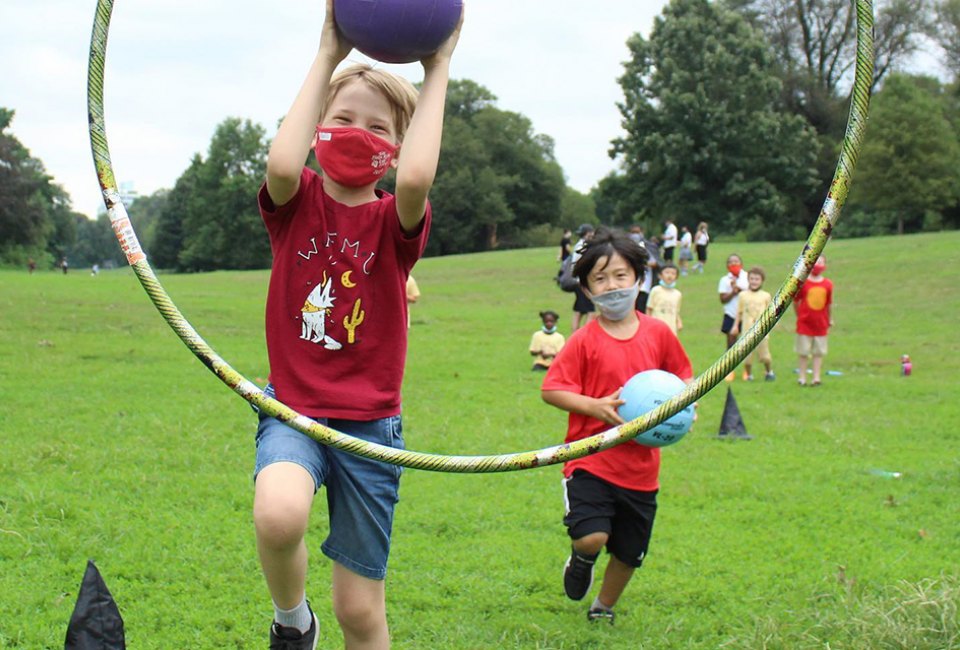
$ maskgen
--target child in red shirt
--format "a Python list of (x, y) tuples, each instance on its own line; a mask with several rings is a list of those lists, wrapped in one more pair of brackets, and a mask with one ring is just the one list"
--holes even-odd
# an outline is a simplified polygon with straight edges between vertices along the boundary
[[(596, 306), (600, 316), (573, 334), (548, 371), (542, 386), (542, 400), (569, 413), (566, 442), (579, 440), (624, 422), (617, 412), (621, 387), (635, 374), (650, 369), (666, 370), (689, 382), (693, 375), (691, 364), (679, 340), (665, 323), (634, 310), (635, 301), (647, 262), (646, 249), (637, 246), (625, 233), (601, 228), (586, 245), (574, 271), (584, 291)], [(601, 589), (587, 614), (588, 620), (614, 620), (613, 608), (646, 554), (656, 512), (660, 450), (629, 441), (598, 453), (567, 462), (564, 466), (566, 512), (564, 522), (572, 541), (572, 552), (564, 571), (565, 592), (573, 600), (581, 600), (591, 589), (594, 563), (605, 546), (610, 554)]]
[[(407, 339), (406, 279), (425, 246), (431, 218), (427, 197), (437, 170), (450, 61), (459, 36), (459, 26), (437, 52), (421, 59), (425, 77), (418, 95), (411, 83), (376, 67), (356, 65), (332, 74), (353, 48), (336, 27), (332, 0), (328, 1), (318, 50), (309, 71), (269, 150), (266, 181), (257, 198), (274, 256), (267, 301), (266, 332), (271, 384), (265, 391), (318, 422), (364, 440), (402, 449), (400, 394)], [(304, 539), (314, 498), (321, 486), (325, 488), (330, 525), (321, 550), (332, 562), (332, 604), (347, 648), (387, 649), (390, 643), (385, 607), (385, 575), (401, 469), (323, 445), (277, 419), (261, 414), (256, 440), (254, 519), (259, 559), (274, 607), (269, 647), (311, 650), (318, 644), (318, 620), (306, 600), (307, 548)], [(376, 190), (378, 182), (390, 167), (396, 167), (396, 188), (394, 196)], [(303, 166), (312, 148), (324, 175)]]
[(812, 357), (812, 376), (810, 385), (815, 387), (821, 384), (822, 362), (828, 351), (827, 338), (829, 328), (834, 324), (831, 311), (833, 292), (833, 283), (822, 275), (826, 268), (825, 257), (821, 255), (813, 267), (806, 281), (800, 288), (794, 300), (794, 305), (797, 317), (796, 330), (795, 351), (798, 355), (799, 385), (806, 386), (808, 360)]

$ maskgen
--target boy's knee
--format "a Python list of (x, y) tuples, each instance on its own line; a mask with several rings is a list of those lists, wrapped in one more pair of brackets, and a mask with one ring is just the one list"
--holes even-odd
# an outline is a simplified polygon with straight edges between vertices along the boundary
[(334, 593), (333, 602), (334, 613), (341, 627), (348, 630), (357, 637), (362, 638), (374, 636), (386, 622), (384, 604), (366, 594), (356, 592)]
[(258, 539), (262, 542), (277, 548), (289, 546), (299, 543), (304, 537), (309, 519), (309, 503), (304, 504), (301, 500), (274, 495), (273, 497), (261, 497), (259, 494), (254, 504), (254, 523)]
[(605, 546), (609, 538), (608, 534), (604, 532), (594, 532), (586, 535), (573, 541), (573, 546), (579, 553), (587, 555), (594, 555), (600, 552)]

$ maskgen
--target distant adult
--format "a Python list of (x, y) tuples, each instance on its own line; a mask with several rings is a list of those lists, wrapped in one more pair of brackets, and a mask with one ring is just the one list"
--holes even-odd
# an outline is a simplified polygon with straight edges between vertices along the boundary
[(657, 279), (660, 263), (660, 249), (656, 240), (647, 240), (641, 227), (636, 225), (630, 228), (629, 237), (647, 252), (647, 261), (644, 275), (640, 282), (639, 290), (634, 307), (642, 313), (646, 313), (647, 302), (651, 291)]
[[(571, 333), (584, 326), (593, 318), (595, 311), (594, 303), (584, 294), (582, 287), (578, 284), (574, 290), (575, 296), (575, 301), (573, 307), (573, 315), (571, 327)], [(587, 242), (593, 237), (594, 231), (594, 227), (589, 224), (582, 224), (577, 230), (578, 241), (574, 246), (571, 252), (573, 265), (578, 261)]]
[(33, 258), (29, 258), (27, 262), (28, 271), (31, 275), (35, 272), (36, 268), (36, 262)]
[(672, 262), (674, 258), (674, 251), (678, 243), (678, 230), (672, 219), (665, 220), (665, 229), (662, 236), (662, 253), (664, 262)]
[(693, 257), (693, 237), (686, 225), (681, 228), (681, 234), (679, 242), (679, 275), (684, 276), (688, 275), (689, 264)]
[(558, 258), (561, 263), (571, 255), (572, 251), (572, 233), (570, 229), (564, 229), (562, 237), (560, 241), (560, 249)]
[[(733, 346), (737, 338), (736, 331), (734, 327), (738, 311), (740, 292), (749, 289), (748, 273), (743, 269), (742, 259), (736, 254), (731, 254), (727, 260), (727, 272), (720, 280), (718, 284), (719, 299), (723, 307), (723, 318), (721, 326), (721, 332), (726, 335), (727, 349)], [(726, 378), (727, 381), (733, 381), (736, 373), (730, 372)]]
[(68, 261), (66, 257), (63, 257), (60, 262), (59, 265), (62, 271), (62, 273), (66, 275), (68, 272), (69, 265)]
[(707, 260), (707, 250), (710, 239), (708, 232), (708, 224), (705, 222), (700, 222), (694, 237), (694, 243), (696, 248), (697, 258), (696, 271), (703, 273), (705, 264)]

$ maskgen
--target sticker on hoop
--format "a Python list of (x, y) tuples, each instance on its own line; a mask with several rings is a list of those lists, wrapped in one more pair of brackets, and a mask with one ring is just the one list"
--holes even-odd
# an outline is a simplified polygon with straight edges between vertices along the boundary
[(127, 215), (123, 205), (119, 203), (109, 209), (108, 213), (114, 233), (127, 259), (129, 265), (133, 265), (138, 262), (147, 259), (140, 245), (135, 232)]

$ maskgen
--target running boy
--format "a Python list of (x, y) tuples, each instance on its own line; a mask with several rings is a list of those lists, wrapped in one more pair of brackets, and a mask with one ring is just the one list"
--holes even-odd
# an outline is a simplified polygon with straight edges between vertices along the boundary
[[(437, 52), (423, 59), (424, 79), (419, 97), (410, 83), (383, 70), (357, 65), (332, 74), (353, 48), (335, 28), (332, 0), (328, 0), (319, 48), (305, 81), (278, 131), (269, 151), (266, 182), (257, 198), (270, 239), (274, 259), (267, 300), (266, 333), (270, 370), (269, 392), (294, 409), (344, 433), (393, 447), (402, 447), (400, 392), (407, 343), (405, 281), (426, 243), (432, 214), (427, 199), (437, 168), (450, 60), (459, 36), (459, 26)], [(385, 609), (385, 577), (395, 503), (398, 499), (399, 468), (350, 455), (318, 443), (276, 419), (261, 415), (257, 436), (254, 516), (258, 553), (275, 612), (270, 631), (271, 647), (294, 649), (317, 647), (318, 622), (306, 599), (307, 548), (304, 538), (314, 494), (324, 484), (330, 515), (329, 535), (320, 548), (332, 561), (332, 604), (347, 648), (384, 649), (390, 645)], [(397, 170), (395, 197), (376, 190), (378, 180), (394, 164)], [(323, 176), (303, 166), (310, 148), (314, 148)]]
[(796, 330), (795, 351), (798, 355), (799, 385), (806, 386), (808, 361), (812, 356), (812, 369), (811, 386), (817, 387), (821, 384), (822, 362), (828, 351), (827, 338), (829, 329), (833, 324), (832, 311), (833, 283), (822, 275), (826, 268), (826, 258), (821, 255), (813, 266), (810, 274), (795, 296), (794, 303), (797, 319)]
[(680, 314), (682, 299), (682, 293), (675, 287), (679, 271), (673, 263), (667, 263), (661, 268), (659, 284), (651, 290), (646, 309), (646, 314), (665, 322), (670, 328), (672, 332), (676, 335), (682, 330), (683, 326)]
[[(765, 273), (761, 267), (755, 266), (748, 271), (748, 290), (740, 293), (737, 315), (731, 332), (736, 335), (741, 334), (751, 328), (772, 301), (771, 295), (762, 288), (765, 278)], [(764, 337), (756, 347), (744, 361), (743, 380), (748, 381), (753, 381), (752, 367), (754, 356), (758, 357), (766, 368), (765, 381), (775, 381), (775, 375), (772, 369), (772, 359), (769, 349), (768, 337)]]
[[(622, 232), (601, 228), (587, 245), (574, 270), (585, 292), (596, 305), (600, 316), (573, 334), (546, 374), (542, 387), (542, 400), (569, 413), (566, 442), (573, 442), (624, 422), (617, 413), (621, 388), (636, 373), (651, 369), (665, 369), (689, 382), (693, 376), (691, 364), (678, 339), (663, 322), (634, 310), (639, 281), (646, 267), (647, 253)], [(660, 450), (629, 441), (604, 451), (565, 463), (563, 472), (566, 510), (564, 521), (573, 545), (564, 573), (564, 588), (569, 599), (581, 601), (591, 589), (595, 561), (605, 546), (610, 555), (599, 594), (587, 611), (588, 620), (614, 621), (613, 609), (635, 571), (641, 565), (647, 551), (656, 512)]]

